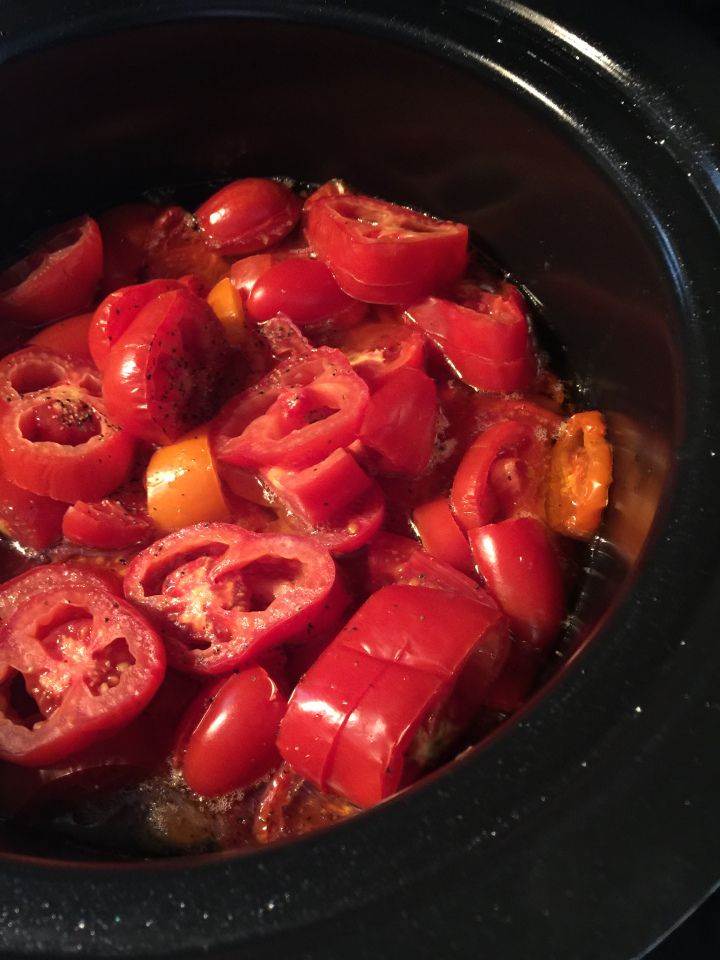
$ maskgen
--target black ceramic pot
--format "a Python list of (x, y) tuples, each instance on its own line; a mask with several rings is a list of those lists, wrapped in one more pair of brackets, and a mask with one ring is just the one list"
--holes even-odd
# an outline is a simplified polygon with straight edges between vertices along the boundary
[(262, 852), (115, 866), (61, 861), (49, 850), (31, 850), (9, 831), (0, 869), (0, 942), (7, 957), (44, 955), (374, 958), (530, 958), (630, 960), (658, 938), (720, 879), (720, 832), (714, 827), (720, 774), (718, 579), (720, 411), (714, 375), (720, 356), (717, 308), (720, 203), (708, 146), (673, 103), (585, 40), (509, 0), (437, 4), (427, 12), (410, 3), (174, 2), (4, 0), (0, 5), (0, 221), (7, 250), (31, 228), (168, 184), (191, 204), (199, 184), (245, 174), (287, 174), (313, 182), (339, 174), (365, 190), (471, 223), (496, 257), (535, 292), (589, 403), (607, 411), (616, 453), (616, 481), (606, 526), (584, 581), (573, 622), (574, 657), (494, 739), (416, 789), (325, 833)]

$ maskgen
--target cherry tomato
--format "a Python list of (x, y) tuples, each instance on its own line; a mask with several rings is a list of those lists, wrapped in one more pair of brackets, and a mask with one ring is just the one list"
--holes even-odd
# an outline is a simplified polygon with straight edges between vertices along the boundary
[(440, 497), (416, 507), (413, 513), (413, 522), (425, 550), (434, 557), (451, 565), (464, 573), (472, 575), (474, 569), (471, 552), (466, 536), (459, 526), (445, 497)]
[(360, 438), (364, 445), (377, 455), (378, 466), (381, 471), (418, 475), (426, 470), (431, 460), (436, 434), (438, 413), (437, 392), (434, 381), (421, 370), (407, 367), (398, 371), (384, 382), (370, 398), (360, 430)]
[(4, 585), (0, 593), (0, 659), (2, 663), (0, 683), (0, 757), (26, 766), (42, 766), (58, 762), (132, 721), (142, 711), (159, 687), (165, 671), (165, 654), (161, 639), (137, 611), (105, 588), (93, 574), (60, 565), (52, 567), (40, 567)]
[(29, 254), (0, 273), (0, 319), (13, 321), (26, 326), (36, 326), (85, 310), (91, 303), (101, 277), (103, 257), (102, 241), (97, 222), (86, 216), (65, 223), (48, 231), (41, 243)]
[(10, 482), (0, 469), (0, 532), (9, 538), (16, 540), (24, 547), (33, 550), (41, 551), (60, 539), (62, 532), (62, 523), (67, 504), (31, 493)]
[(563, 426), (552, 452), (547, 500), (548, 524), (559, 533), (579, 539), (590, 539), (597, 530), (608, 501), (608, 492), (612, 477), (612, 451), (605, 438), (605, 424), (602, 416), (597, 410), (573, 415)]
[(340, 318), (357, 303), (340, 289), (326, 265), (318, 260), (297, 257), (283, 260), (275, 264), (257, 279), (247, 300), (247, 311), (258, 322), (269, 319), (280, 313), (285, 314), (300, 327), (313, 326), (328, 320)]
[(80, 360), (86, 363), (91, 362), (91, 355), (88, 345), (88, 335), (93, 317), (93, 313), (84, 313), (61, 320), (44, 329), (31, 338), (28, 344), (44, 347)]
[(265, 274), (274, 264), (282, 262), (276, 253), (257, 254), (239, 259), (231, 266), (230, 277), (231, 282), (242, 298), (243, 302), (246, 302), (259, 278)]
[(341, 794), (360, 806), (369, 806), (395, 791), (403, 778), (405, 750), (428, 715), (449, 697), (454, 685), (474, 652), (499, 634), (507, 634), (507, 624), (498, 610), (461, 595), (419, 587), (399, 585), (383, 588), (370, 597), (296, 686), (280, 729), (278, 745), (284, 760), (319, 787)]
[(301, 200), (284, 184), (272, 180), (256, 178), (246, 178), (229, 183), (203, 203), (196, 213), (196, 219), (209, 246), (225, 256), (240, 256), (257, 252), (267, 249), (289, 234), (299, 219)]
[(88, 346), (94, 362), (98, 369), (104, 370), (110, 351), (122, 336), (144, 307), (161, 294), (180, 289), (179, 281), (174, 280), (154, 280), (146, 283), (123, 287), (109, 294), (96, 308), (88, 334)]
[(548, 441), (536, 431), (531, 420), (515, 421), (509, 420), (494, 424), (478, 437), (465, 454), (457, 470), (453, 484), (450, 500), (453, 511), (459, 523), (468, 530), (496, 520), (509, 518), (520, 513), (527, 513), (542, 517), (544, 512), (544, 485), (546, 481), (550, 454)]
[(106, 499), (93, 503), (78, 501), (67, 509), (62, 522), (62, 532), (67, 540), (78, 545), (101, 550), (119, 550), (146, 542), (152, 534), (152, 526), (147, 515), (141, 512), (132, 512), (117, 500)]
[(356, 439), (368, 397), (367, 386), (352, 370), (340, 351), (322, 348), (299, 360), (291, 358), (280, 363), (266, 378), (228, 402), (215, 420), (213, 432), (213, 450), (220, 461), (247, 467), (267, 466), (302, 467), (318, 463), (340, 447), (346, 446)]
[(170, 444), (155, 451), (146, 469), (146, 484), (149, 515), (157, 528), (165, 534), (200, 522), (224, 521), (230, 519), (230, 511), (223, 492), (221, 482), (210, 449), (207, 427), (203, 427)]
[(327, 598), (335, 579), (335, 565), (326, 550), (306, 537), (275, 534), (257, 534), (229, 524), (211, 523), (185, 528), (144, 549), (130, 564), (124, 583), (127, 598), (155, 621), (163, 632), (171, 665), (188, 673), (223, 674), (285, 641), (301, 642), (306, 628)]
[(132, 435), (153, 443), (163, 444), (176, 440), (195, 425), (206, 421), (211, 411), (222, 361), (225, 342), (220, 324), (206, 302), (188, 291), (182, 289), (160, 294), (143, 307), (107, 357), (103, 381), (103, 393), (110, 415)]
[(199, 278), (206, 288), (202, 293), (204, 297), (216, 282), (228, 273), (229, 263), (206, 244), (193, 216), (179, 206), (170, 206), (161, 211), (153, 223), (147, 239), (144, 260), (143, 279), (178, 279), (190, 274)]
[(565, 595), (562, 573), (557, 556), (543, 523), (531, 517), (521, 517), (494, 524), (488, 524), (469, 532), (470, 543), (477, 568), (487, 585), (488, 590), (508, 616), (513, 630), (518, 638), (536, 648), (545, 648), (556, 638), (565, 615)]
[(189, 728), (184, 730), (181, 742), (176, 752), (176, 760), (190, 789), (202, 796), (211, 797), (250, 787), (282, 762), (275, 743), (280, 722), (286, 710), (286, 699), (263, 667), (254, 666), (222, 679), (200, 693), (188, 709)]
[(103, 241), (104, 264), (101, 289), (107, 293), (139, 282), (145, 262), (146, 250), (152, 227), (158, 216), (158, 208), (148, 203), (132, 203), (110, 208), (97, 218)]
[(103, 402), (86, 390), (70, 385), (62, 385), (26, 394), (6, 404), (0, 413), (0, 461), (7, 477), (11, 482), (38, 495), (68, 502), (81, 498), (89, 501), (100, 499), (115, 489), (126, 479), (134, 460), (134, 445), (131, 439), (108, 419)]
[(418, 331), (407, 325), (394, 322), (371, 323), (359, 325), (345, 335), (340, 345), (353, 368), (369, 385), (372, 390), (379, 388), (386, 380), (399, 370), (406, 368), (422, 368), (424, 364), (424, 339)]
[(348, 194), (319, 199), (307, 209), (307, 234), (310, 244), (320, 259), (328, 265), (339, 285), (349, 296), (371, 303), (401, 304), (411, 302), (445, 287), (459, 277), (466, 265), (468, 231), (465, 225), (435, 219), (403, 207), (359, 195)]
[(479, 290), (472, 308), (435, 297), (430, 297), (406, 309), (406, 317), (420, 328), (440, 350), (460, 377), (471, 386), (481, 390), (510, 392), (525, 389), (531, 385), (537, 373), (537, 364), (531, 348), (522, 297), (514, 286), (506, 284), (498, 295)]

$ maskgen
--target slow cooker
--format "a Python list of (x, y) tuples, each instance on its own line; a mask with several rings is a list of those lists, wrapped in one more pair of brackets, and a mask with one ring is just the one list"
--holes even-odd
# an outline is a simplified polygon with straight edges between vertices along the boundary
[(559, 667), (527, 704), (487, 742), (404, 794), (350, 821), (298, 841), (262, 851), (104, 864), (5, 827), (0, 871), (0, 941), (5, 956), (270, 957), (390, 958), (531, 957), (625, 960), (640, 955), (720, 880), (720, 833), (713, 827), (720, 779), (719, 570), (720, 407), (714, 370), (720, 358), (720, 331), (715, 317), (720, 266), (720, 177), (707, 134), (677, 92), (612, 53), (613, 41), (568, 19), (506, 0), (461, 3), (347, 2), (119, 0), (5, 1), (0, 8), (0, 183), (3, 253), (34, 228), (164, 187), (191, 204), (200, 186), (246, 175), (289, 175), (310, 183), (341, 175), (363, 190), (469, 223), (489, 253), (534, 292), (559, 355), (588, 403), (607, 412), (616, 457), (616, 479), (606, 524), (592, 549)]

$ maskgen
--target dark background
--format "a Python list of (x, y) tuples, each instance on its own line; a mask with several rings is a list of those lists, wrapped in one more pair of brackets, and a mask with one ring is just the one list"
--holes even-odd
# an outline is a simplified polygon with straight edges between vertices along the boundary
[[(720, 164), (720, 0), (637, 0), (627, 3), (597, 3), (587, 10), (577, 3), (566, 0), (548, 0), (537, 4), (545, 13), (622, 60), (650, 76), (658, 85), (667, 87), (688, 117), (707, 132), (715, 143)], [(647, 956), (647, 960), (717, 960), (720, 956), (720, 891), (717, 891)], [(710, 830), (720, 828), (709, 823)]]

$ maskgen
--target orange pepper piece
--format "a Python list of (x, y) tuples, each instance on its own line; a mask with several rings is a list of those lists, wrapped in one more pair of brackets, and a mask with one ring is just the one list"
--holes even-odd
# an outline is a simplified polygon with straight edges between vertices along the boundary
[(230, 514), (223, 492), (221, 482), (210, 449), (207, 426), (186, 435), (174, 443), (157, 449), (149, 462), (146, 473), (146, 482), (149, 514), (155, 525), (163, 534), (200, 522), (228, 521)]
[(546, 502), (547, 520), (551, 528), (561, 534), (583, 540), (590, 539), (599, 527), (603, 511), (608, 501), (608, 491), (612, 478), (612, 450), (605, 437), (606, 431), (604, 419), (598, 410), (574, 414), (564, 423), (552, 452)]
[(243, 346), (247, 339), (247, 328), (245, 320), (245, 310), (240, 296), (228, 276), (218, 281), (207, 296), (207, 301), (223, 327), (226, 338), (231, 347), (236, 348)]
[(90, 312), (66, 318), (50, 325), (35, 335), (28, 343), (39, 345), (92, 363), (88, 343), (88, 333), (94, 314)]

